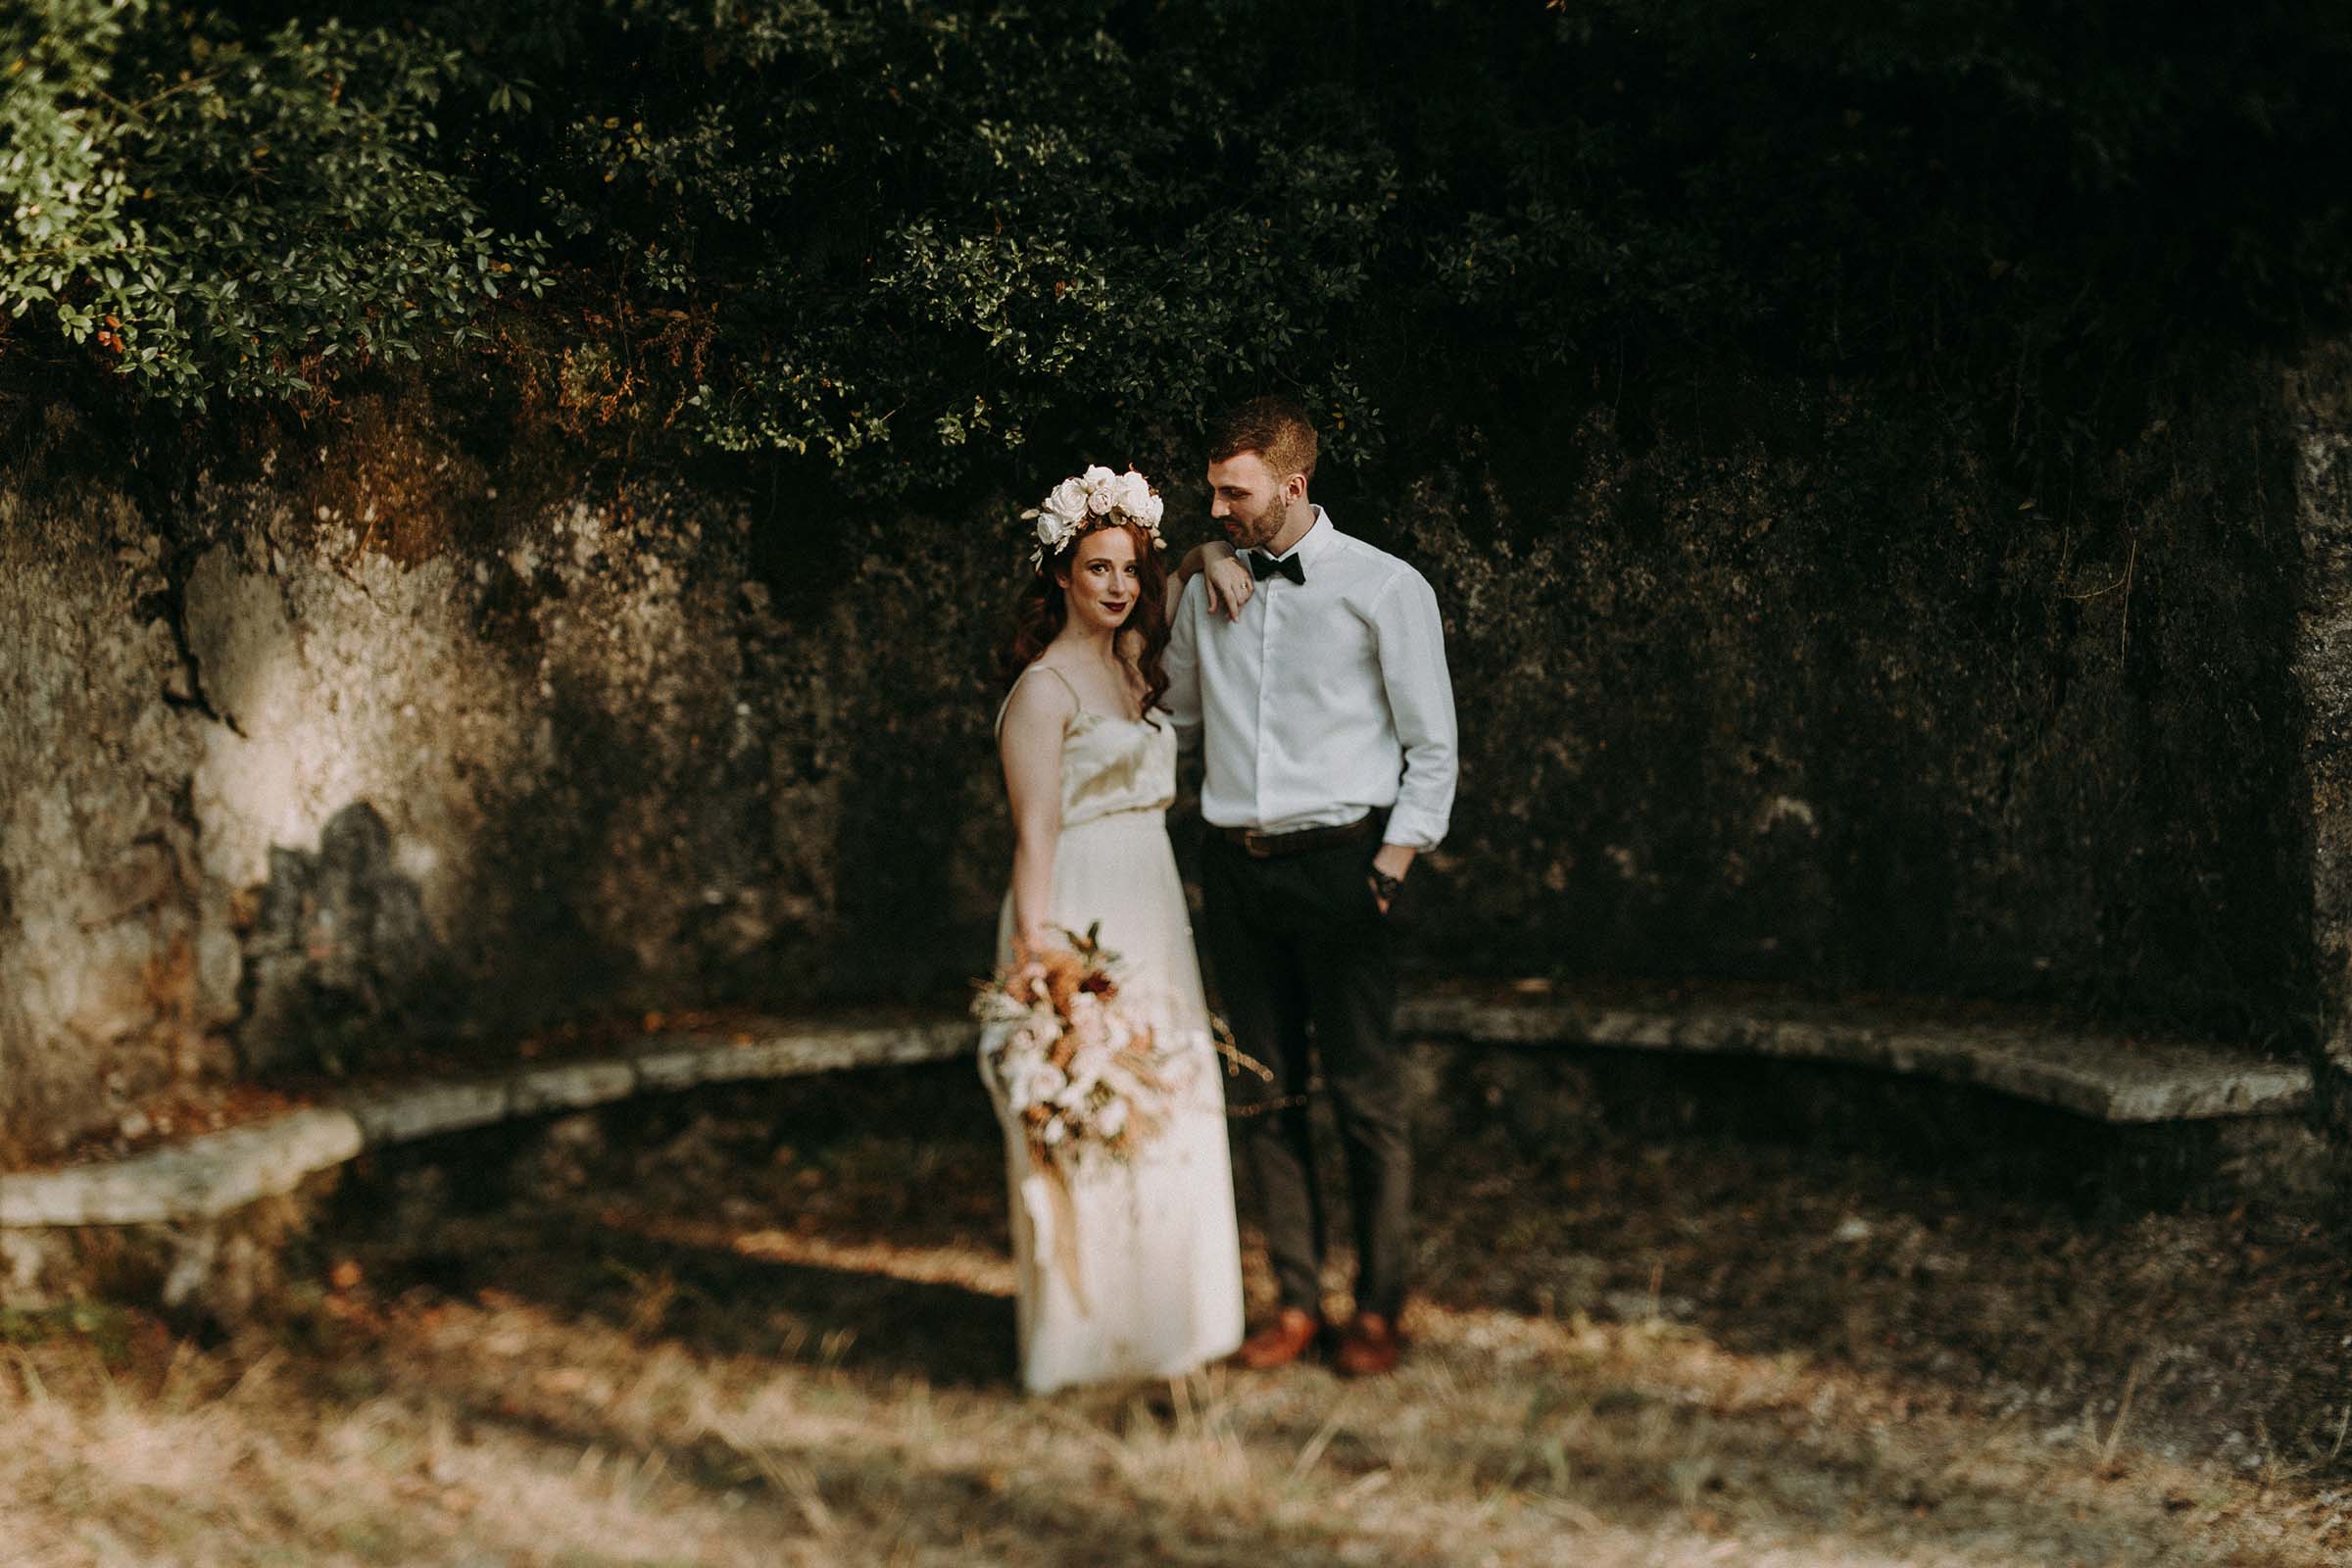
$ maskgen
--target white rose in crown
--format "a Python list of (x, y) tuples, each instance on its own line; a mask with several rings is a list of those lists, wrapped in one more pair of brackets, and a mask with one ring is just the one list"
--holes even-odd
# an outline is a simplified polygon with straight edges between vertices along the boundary
[(1136, 517), (1146, 517), (1152, 498), (1148, 481), (1138, 471), (1131, 469), (1112, 481), (1118, 507)]
[(1023, 521), (1034, 521), (1037, 545), (1031, 556), (1032, 565), (1042, 565), (1046, 556), (1066, 548), (1082, 532), (1098, 522), (1134, 524), (1149, 535), (1154, 549), (1166, 548), (1159, 529), (1165, 506), (1141, 473), (1132, 468), (1120, 475), (1100, 465), (1088, 467), (1083, 474), (1062, 479), (1038, 507), (1021, 513)]

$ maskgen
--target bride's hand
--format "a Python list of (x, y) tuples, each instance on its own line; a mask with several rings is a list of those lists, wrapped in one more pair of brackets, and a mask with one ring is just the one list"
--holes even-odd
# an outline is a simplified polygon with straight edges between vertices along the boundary
[(1202, 577), (1209, 596), (1208, 607), (1212, 613), (1224, 613), (1229, 621), (1237, 619), (1254, 592), (1254, 579), (1230, 546), (1217, 542), (1203, 547)]

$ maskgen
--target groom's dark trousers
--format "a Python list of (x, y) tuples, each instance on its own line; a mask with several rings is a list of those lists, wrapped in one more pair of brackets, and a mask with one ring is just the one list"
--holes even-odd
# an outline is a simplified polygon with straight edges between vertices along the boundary
[(1319, 1064), (1343, 1140), (1358, 1263), (1356, 1308), (1395, 1318), (1403, 1301), (1411, 1175), (1407, 1105), (1394, 1022), (1396, 985), (1390, 918), (1380, 911), (1368, 878), (1384, 813), (1376, 813), (1360, 834), (1343, 843), (1284, 854), (1281, 838), (1261, 842), (1257, 854), (1211, 825), (1201, 866), (1205, 944), (1223, 1013), (1242, 1052), (1272, 1070), (1271, 1084), (1246, 1070), (1228, 1080), (1237, 1147), (1253, 1182), (1283, 1304), (1320, 1313), (1319, 1268), (1326, 1240), (1325, 1206), (1311, 1152), (1306, 1096), (1312, 1069)]

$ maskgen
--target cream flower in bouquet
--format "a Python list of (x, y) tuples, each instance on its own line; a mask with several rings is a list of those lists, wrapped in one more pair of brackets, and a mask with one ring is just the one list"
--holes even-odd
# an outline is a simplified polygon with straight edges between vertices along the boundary
[(1092, 1152), (1130, 1158), (1164, 1123), (1179, 1086), (1175, 1058), (1160, 1050), (1149, 1023), (1131, 1014), (1121, 1002), (1113, 972), (1116, 960), (1091, 929), (1084, 937), (1068, 932), (1070, 947), (1036, 953), (1001, 971), (980, 988), (972, 1009), (984, 1024), (981, 1056), (1009, 1113), (1020, 1122), (1041, 1167)]

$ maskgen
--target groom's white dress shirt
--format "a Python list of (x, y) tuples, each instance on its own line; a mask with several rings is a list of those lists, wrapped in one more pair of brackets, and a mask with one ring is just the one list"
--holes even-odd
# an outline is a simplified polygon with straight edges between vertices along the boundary
[(1237, 621), (1207, 612), (1205, 591), (1190, 583), (1178, 609), (1164, 662), (1170, 684), (1163, 700), (1182, 745), (1206, 744), (1201, 811), (1209, 824), (1278, 833), (1349, 822), (1378, 808), (1393, 808), (1383, 841), (1422, 850), (1438, 845), (1447, 828), (1456, 780), (1458, 733), (1436, 599), (1424, 578), (1408, 564), (1337, 530), (1319, 506), (1312, 526), (1292, 550), (1304, 574), (1299, 584), (1278, 574), (1261, 579)]

